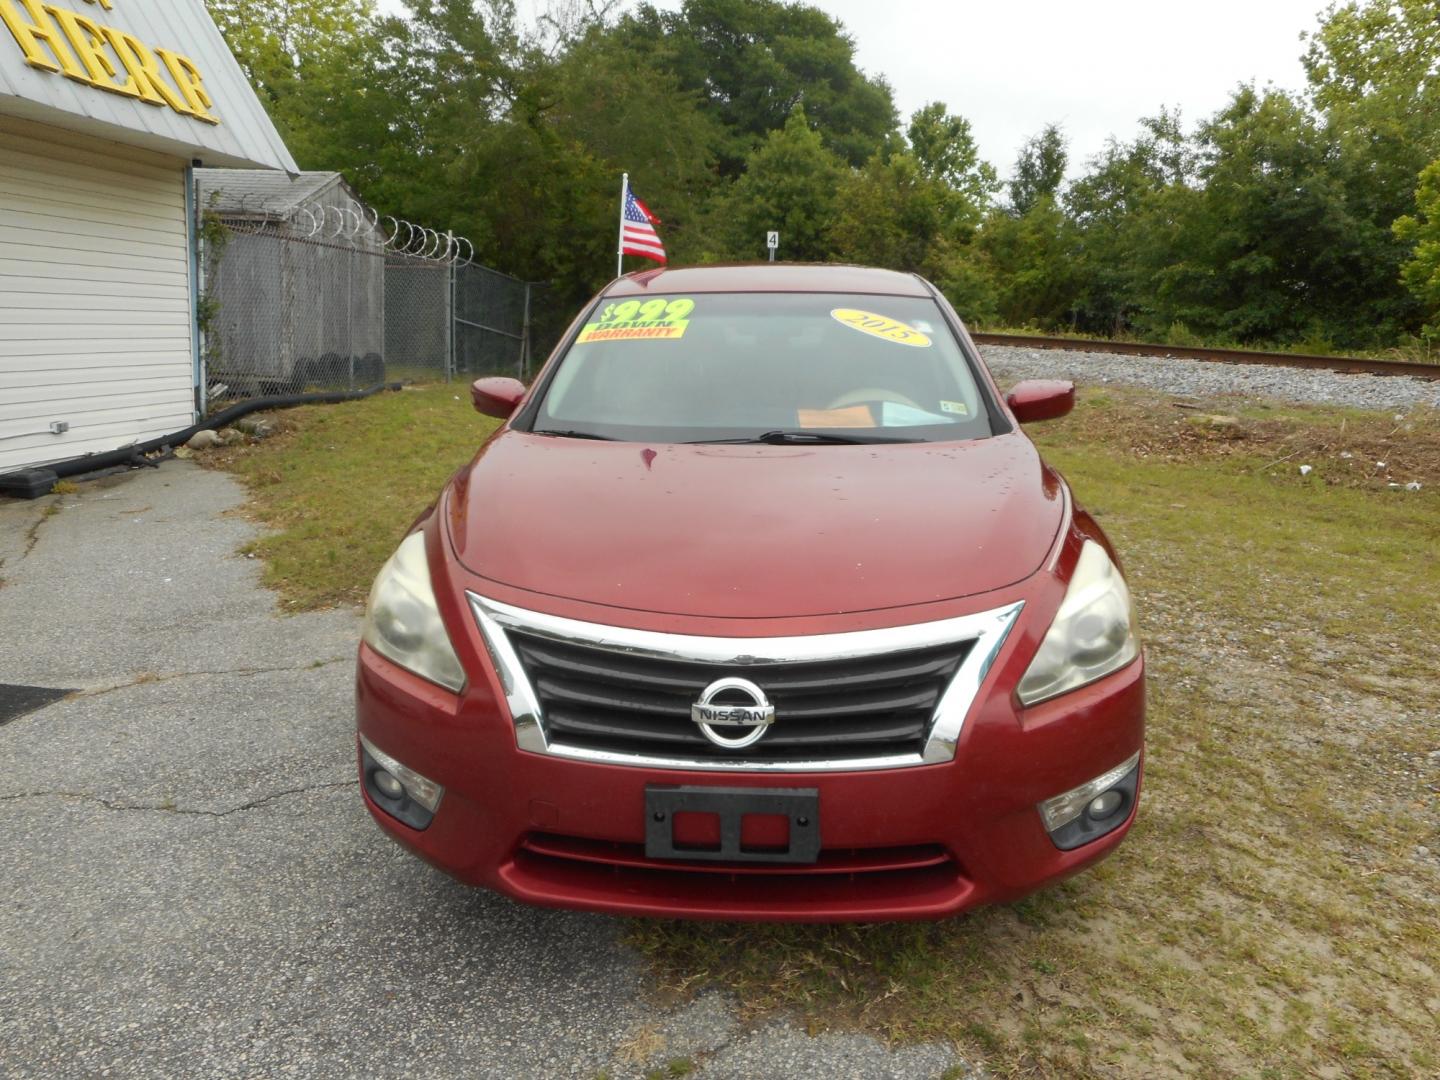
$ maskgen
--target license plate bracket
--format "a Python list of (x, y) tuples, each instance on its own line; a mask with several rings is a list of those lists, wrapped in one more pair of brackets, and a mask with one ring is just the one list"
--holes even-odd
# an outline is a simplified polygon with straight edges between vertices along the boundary
[[(645, 854), (648, 858), (695, 861), (813, 863), (818, 859), (821, 845), (818, 788), (730, 788), (703, 786), (647, 786), (645, 790), (646, 834)], [(747, 815), (786, 816), (789, 822), (788, 848), (782, 850), (772, 847), (747, 851), (742, 845), (743, 820)], [(674, 836), (674, 815), (684, 812), (715, 815), (719, 820), (719, 848), (676, 847)]]

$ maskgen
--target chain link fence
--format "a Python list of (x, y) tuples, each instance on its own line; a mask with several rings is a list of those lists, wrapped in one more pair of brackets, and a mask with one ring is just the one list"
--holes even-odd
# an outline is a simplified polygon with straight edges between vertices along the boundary
[(539, 287), (474, 263), (468, 241), (391, 218), (382, 220), (353, 200), (350, 206), (298, 207), (281, 218), (247, 219), (206, 211), (201, 229), (203, 274), (200, 311), (207, 411), (249, 397), (324, 389), (361, 389), (383, 381), (428, 381), (501, 374), (527, 379), (532, 369), (530, 310)]
[(500, 374), (527, 373), (532, 289), (517, 290), (515, 279), (480, 266), (467, 266), (457, 269), (453, 291), (455, 338), (454, 356), (457, 369), (468, 375)]

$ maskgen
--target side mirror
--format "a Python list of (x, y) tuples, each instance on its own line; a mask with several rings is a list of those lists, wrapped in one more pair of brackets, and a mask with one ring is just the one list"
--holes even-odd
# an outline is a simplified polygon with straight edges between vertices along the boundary
[(1006, 403), (1019, 422), (1028, 423), (1059, 418), (1071, 412), (1075, 402), (1075, 390), (1073, 382), (1056, 380), (1027, 380), (1019, 383), (1006, 395)]
[(476, 410), (482, 414), (501, 419), (510, 417), (526, 393), (525, 385), (514, 378), (504, 377), (486, 377), (474, 381), (471, 388), (472, 401)]

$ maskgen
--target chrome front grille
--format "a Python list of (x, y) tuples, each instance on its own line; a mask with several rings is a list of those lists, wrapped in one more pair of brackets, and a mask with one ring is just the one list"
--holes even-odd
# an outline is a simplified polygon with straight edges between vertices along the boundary
[[(977, 691), (1021, 610), (1021, 603), (958, 618), (887, 629), (798, 637), (726, 638), (667, 634), (589, 623), (529, 611), (470, 594), (471, 603), (502, 683), (521, 749), (580, 759), (651, 767), (783, 771), (883, 768), (943, 762), (953, 758), (957, 738)], [(756, 743), (743, 749), (721, 748), (704, 738), (689, 709), (711, 682), (734, 675), (754, 682), (775, 707), (775, 722)]]
[(560, 641), (512, 631), (511, 638), (539, 702), (549, 737), (576, 747), (636, 755), (681, 753), (714, 759), (734, 754), (708, 741), (691, 718), (690, 707), (712, 681), (733, 674), (750, 680), (762, 689), (776, 710), (777, 723), (743, 755), (750, 760), (783, 761), (922, 753), (936, 707), (973, 642), (953, 642), (924, 649), (847, 660), (743, 665), (707, 663), (630, 654), (572, 641)]

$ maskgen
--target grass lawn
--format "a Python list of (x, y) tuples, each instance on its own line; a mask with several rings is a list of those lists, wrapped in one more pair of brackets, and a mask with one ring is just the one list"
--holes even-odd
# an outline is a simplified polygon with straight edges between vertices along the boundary
[[(1085, 392), (1073, 417), (1034, 429), (1046, 452), (1117, 542), (1138, 600), (1152, 674), (1147, 782), (1139, 819), (1125, 846), (1098, 868), (1026, 901), (938, 924), (814, 927), (633, 922), (629, 939), (652, 960), (658, 985), (677, 995), (724, 986), (754, 1013), (786, 1009), (812, 1027), (860, 1027), (893, 1039), (950, 1039), (999, 1076), (1440, 1076), (1440, 754), (1440, 657), (1440, 418), (1213, 402), (1205, 408), (1239, 417), (1240, 426), (1210, 424), (1164, 397), (1109, 389)], [(297, 608), (359, 600), (406, 525), (490, 429), (455, 388), (430, 388), (281, 414), (282, 434), (261, 444), (211, 453), (252, 488), (252, 512), (275, 531), (254, 546), (285, 603)]]
[(498, 422), (475, 413), (465, 383), (386, 392), (364, 400), (334, 405), (306, 406), (269, 415), (279, 432), (265, 441), (209, 450), (201, 460), (233, 471), (251, 490), (250, 513), (271, 530), (247, 549), (265, 560), (264, 582), (280, 592), (284, 606), (297, 610), (344, 603), (363, 604), (374, 576), (416, 516), (429, 504), (452, 473), (467, 462)]

